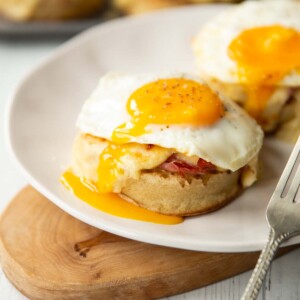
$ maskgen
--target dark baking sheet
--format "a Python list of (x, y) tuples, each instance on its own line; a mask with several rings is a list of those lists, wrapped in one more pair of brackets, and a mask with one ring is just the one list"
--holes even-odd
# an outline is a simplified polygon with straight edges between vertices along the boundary
[(39, 21), (17, 22), (11, 21), (0, 16), (0, 36), (59, 36), (74, 35), (90, 27), (100, 23), (116, 17), (115, 15), (111, 16), (102, 16), (85, 19), (65, 21)]

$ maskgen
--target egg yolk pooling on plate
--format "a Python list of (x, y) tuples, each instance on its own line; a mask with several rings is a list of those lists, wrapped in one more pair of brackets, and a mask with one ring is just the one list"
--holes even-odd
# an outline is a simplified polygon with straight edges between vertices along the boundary
[(275, 90), (274, 86), (280, 82), (284, 77), (294, 70), (298, 71), (300, 66), (300, 33), (294, 29), (285, 27), (278, 25), (272, 25), (247, 29), (240, 33), (230, 44), (228, 48), (228, 56), (237, 63), (239, 80), (247, 86), (247, 100), (245, 106), (246, 110), (253, 116), (259, 118), (259, 114), (264, 110), (270, 97)]
[(62, 175), (61, 180), (62, 184), (76, 196), (90, 205), (104, 212), (111, 214), (115, 216), (137, 220), (151, 222), (161, 224), (170, 225), (174, 225), (183, 222), (183, 218), (179, 217), (172, 216), (168, 216), (153, 212), (134, 205), (122, 199), (119, 195), (114, 193), (110, 193), (100, 194), (92, 188), (89, 184), (85, 183), (82, 179), (77, 177), (70, 171), (67, 171)]
[(160, 125), (165, 125), (182, 124), (196, 126), (205, 126), (213, 124), (220, 119), (224, 112), (223, 106), (217, 94), (212, 91), (209, 87), (193, 80), (182, 78), (171, 78), (167, 79), (161, 79), (147, 84), (141, 87), (132, 93), (127, 102), (127, 111), (132, 120), (123, 124), (115, 129), (112, 136), (112, 141), (119, 143), (125, 143), (130, 141), (130, 137), (138, 136), (147, 133), (147, 125), (155, 124)]

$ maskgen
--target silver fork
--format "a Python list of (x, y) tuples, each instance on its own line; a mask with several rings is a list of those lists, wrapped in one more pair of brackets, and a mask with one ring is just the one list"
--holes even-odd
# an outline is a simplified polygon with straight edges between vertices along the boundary
[(256, 299), (258, 295), (267, 272), (274, 256), (281, 243), (293, 236), (300, 234), (300, 205), (295, 202), (300, 183), (300, 135), (284, 170), (268, 205), (266, 214), (270, 229), (269, 237), (267, 243), (261, 253), (255, 268), (241, 299), (244, 300)]

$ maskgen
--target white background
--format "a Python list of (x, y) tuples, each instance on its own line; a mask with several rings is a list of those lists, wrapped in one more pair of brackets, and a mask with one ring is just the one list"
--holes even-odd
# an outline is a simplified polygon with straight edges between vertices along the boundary
[[(39, 61), (50, 54), (52, 50), (64, 41), (62, 38), (39, 40), (41, 39), (33, 39), (29, 40), (25, 39), (15, 38), (6, 39), (2, 38), (0, 41), (0, 211), (1, 213), (9, 201), (26, 183), (25, 179), (22, 177), (12, 161), (5, 147), (4, 140), (4, 117), (5, 105), (9, 97), (19, 80)], [(275, 261), (268, 276), (263, 289), (258, 299), (300, 299), (300, 249), (294, 251)], [(240, 299), (251, 273), (249, 272), (243, 274), (204, 288), (180, 295), (168, 298), (173, 300), (184, 299)], [(13, 299), (26, 299), (8, 282), (0, 267), (0, 299), (10, 300)]]

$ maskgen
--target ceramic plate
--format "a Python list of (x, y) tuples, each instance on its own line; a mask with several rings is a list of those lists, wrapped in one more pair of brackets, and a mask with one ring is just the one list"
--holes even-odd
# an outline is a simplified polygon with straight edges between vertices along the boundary
[[(291, 150), (289, 145), (268, 138), (262, 152), (264, 175), (263, 179), (253, 187), (244, 192), (238, 199), (219, 211), (199, 217), (187, 218), (183, 223), (176, 225), (160, 225), (115, 217), (95, 209), (70, 194), (59, 182), (60, 175), (69, 164), (72, 142), (76, 132), (75, 121), (84, 101), (95, 86), (100, 76), (111, 70), (134, 72), (164, 71), (168, 69), (186, 71), (194, 71), (194, 63), (190, 45), (192, 37), (206, 21), (228, 7), (224, 5), (208, 5), (167, 10), (152, 14), (131, 18), (120, 19), (103, 24), (87, 31), (62, 46), (45, 61), (27, 75), (15, 92), (10, 102), (7, 115), (7, 130), (8, 143), (14, 157), (32, 185), (62, 209), (77, 218), (89, 224), (118, 235), (145, 242), (179, 248), (207, 251), (234, 252), (250, 251), (261, 249), (267, 238), (268, 228), (265, 218), (265, 210), (271, 194), (282, 171)], [(300, 241), (295, 239), (289, 243)]]

